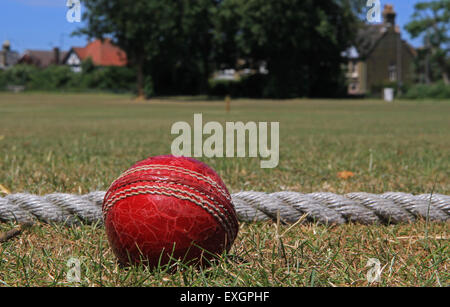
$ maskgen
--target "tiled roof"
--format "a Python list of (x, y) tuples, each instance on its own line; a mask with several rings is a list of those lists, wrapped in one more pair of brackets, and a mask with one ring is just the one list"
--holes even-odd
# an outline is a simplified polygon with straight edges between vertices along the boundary
[(72, 48), (81, 60), (84, 60), (88, 58), (91, 58), (95, 66), (127, 66), (127, 57), (125, 52), (118, 47), (113, 45), (109, 39), (104, 40), (96, 40), (90, 43), (85, 47), (76, 47)]
[[(55, 51), (53, 50), (49, 51), (45, 50), (26, 50), (24, 54), (20, 60), (18, 61), (21, 63), (26, 63), (30, 64), (35, 65), (42, 68), (48, 67), (49, 65), (56, 64), (55, 61)], [(66, 56), (67, 52), (61, 51), (59, 53), (59, 62)]]
[[(361, 58), (364, 58), (370, 55), (376, 45), (384, 36), (389, 30), (389, 27), (384, 24), (379, 24), (377, 25), (365, 25), (361, 28), (359, 30), (357, 34), (356, 41), (356, 48)], [(404, 40), (401, 41), (406, 45), (409, 52), (414, 56), (416, 55), (415, 49)], [(400, 34), (400, 28), (397, 26), (395, 26), (395, 32)]]
[[(395, 18), (396, 14), (392, 5), (386, 4), (383, 11), (384, 22), (380, 24), (365, 24), (361, 26), (357, 33), (356, 38), (356, 48), (361, 58), (368, 57), (377, 44), (384, 36), (384, 35), (390, 31), (394, 31), (399, 34), (401, 33), (400, 27), (397, 25), (395, 25)], [(406, 41), (402, 40), (406, 45), (409, 51), (414, 55), (416, 51)]]
[(367, 56), (373, 49), (379, 40), (384, 36), (387, 31), (386, 25), (382, 24), (378, 24), (376, 25), (365, 25), (361, 27), (358, 31), (356, 39), (356, 43), (357, 49), (361, 57)]

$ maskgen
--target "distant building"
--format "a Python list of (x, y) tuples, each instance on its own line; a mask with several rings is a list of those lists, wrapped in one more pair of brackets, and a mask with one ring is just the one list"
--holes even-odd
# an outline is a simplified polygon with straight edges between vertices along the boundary
[(77, 72), (81, 72), (81, 67), (82, 61), (90, 58), (95, 66), (127, 66), (127, 56), (125, 52), (117, 46), (113, 45), (110, 39), (106, 39), (104, 40), (96, 40), (90, 43), (85, 47), (74, 47), (70, 49), (70, 50), (64, 58), (63, 63), (71, 67), (73, 71)]
[(416, 55), (416, 50), (405, 41), (401, 39), (401, 32), (399, 27), (395, 24), (396, 14), (392, 5), (385, 5), (383, 13), (384, 20), (382, 24), (370, 25), (366, 25), (357, 33), (356, 45), (348, 50), (344, 55), (348, 58), (347, 77), (349, 86), (348, 93), (352, 95), (364, 95), (370, 92), (380, 90), (382, 86), (388, 83), (395, 83), (400, 85), (413, 80), (413, 62)]
[(233, 81), (237, 81), (244, 77), (259, 74), (266, 75), (270, 72), (267, 69), (267, 63), (263, 61), (255, 63), (252, 63), (252, 61), (243, 59), (238, 59), (235, 66), (236, 68), (227, 67), (220, 70), (215, 71), (212, 76), (212, 80)]
[(10, 42), (9, 41), (5, 41), (2, 45), (2, 49), (0, 51), (0, 69), (5, 69), (10, 67), (16, 64), (18, 61), (20, 57), (18, 52), (14, 51), (11, 50)]
[(20, 58), (19, 63), (33, 65), (39, 68), (46, 68), (51, 65), (58, 65), (62, 64), (62, 59), (66, 56), (67, 52), (61, 52), (58, 47), (51, 50), (26, 50), (22, 57)]

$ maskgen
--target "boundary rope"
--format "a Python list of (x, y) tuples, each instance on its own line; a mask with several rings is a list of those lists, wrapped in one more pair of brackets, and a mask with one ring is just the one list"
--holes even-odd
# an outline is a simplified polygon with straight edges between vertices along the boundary
[[(380, 195), (360, 192), (341, 195), (325, 192), (305, 194), (294, 192), (283, 192), (269, 193), (250, 191), (243, 191), (231, 195), (239, 220), (243, 222), (275, 221), (279, 218), (282, 223), (289, 224), (297, 222), (303, 215), (307, 215), (303, 223), (335, 224), (358, 223), (367, 225), (376, 223), (385, 224), (411, 223), (418, 219), (427, 219), (431, 221), (445, 222), (450, 220), (450, 196), (439, 194), (424, 194), (415, 196), (411, 194), (398, 192), (389, 192)], [(38, 220), (48, 223), (64, 223), (69, 225), (83, 223), (103, 223), (102, 210), (102, 205), (105, 192), (98, 191), (83, 195), (56, 193), (40, 196), (26, 193), (12, 194), (0, 198), (0, 222), (16, 221), (20, 223), (28, 223)]]

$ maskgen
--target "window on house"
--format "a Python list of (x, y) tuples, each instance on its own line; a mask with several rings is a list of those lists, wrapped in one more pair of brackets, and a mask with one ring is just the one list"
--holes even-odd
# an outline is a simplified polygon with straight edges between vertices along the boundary
[(397, 72), (396, 65), (390, 65), (389, 68), (389, 81), (397, 81)]

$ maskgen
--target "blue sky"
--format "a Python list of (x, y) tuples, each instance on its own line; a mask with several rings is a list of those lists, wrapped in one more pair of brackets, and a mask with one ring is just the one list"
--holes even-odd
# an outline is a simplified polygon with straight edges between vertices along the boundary
[[(0, 7), (0, 43), (6, 40), (10, 40), (13, 49), (22, 52), (27, 49), (50, 49), (57, 46), (64, 50), (68, 50), (73, 46), (84, 46), (86, 43), (86, 37), (72, 37), (70, 34), (82, 24), (78, 23), (69, 23), (66, 19), (66, 0), (1, 0)], [(421, 0), (381, 0), (382, 5), (390, 3), (393, 4), (397, 13), (397, 23), (401, 25), (402, 29), (409, 19), (413, 12), (414, 4)], [(406, 31), (403, 30), (403, 36), (415, 46), (419, 46), (421, 43), (420, 39), (412, 41)]]

